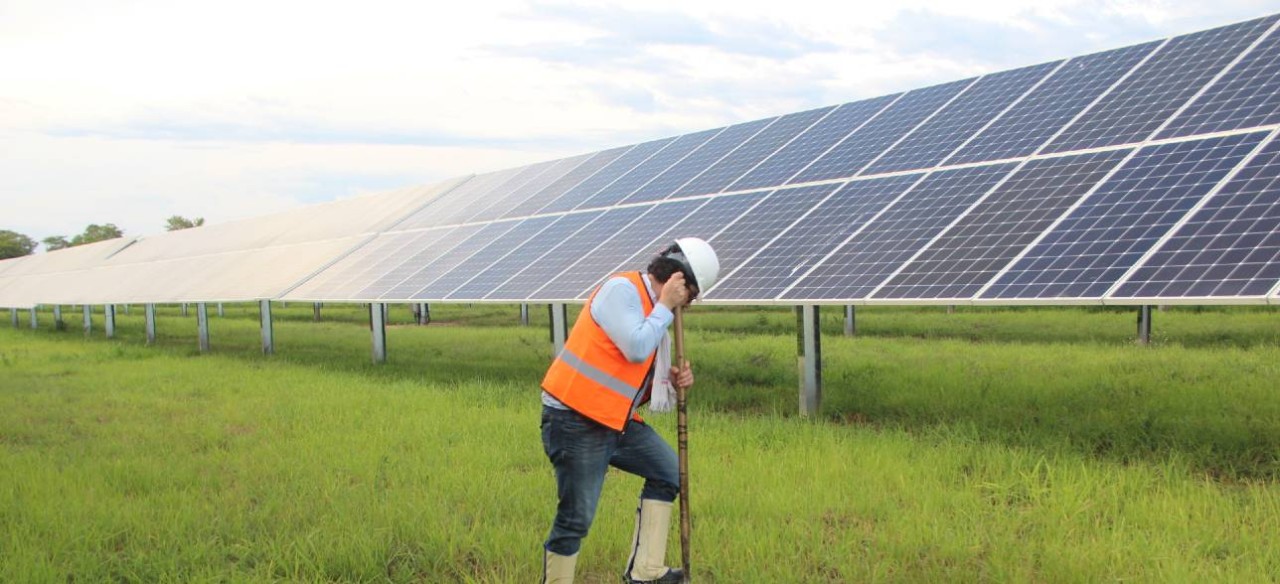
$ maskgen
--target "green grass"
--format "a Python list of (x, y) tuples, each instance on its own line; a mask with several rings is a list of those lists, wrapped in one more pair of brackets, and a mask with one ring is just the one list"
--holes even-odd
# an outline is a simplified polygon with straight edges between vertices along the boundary
[[(796, 415), (795, 316), (787, 309), (706, 308), (689, 314), (689, 345), (699, 382), (692, 395), (690, 434), (695, 576), (702, 582), (1280, 582), (1280, 462), (1280, 410), (1273, 385), (1280, 376), (1280, 311), (1260, 307), (1156, 312), (1156, 344), (1134, 346), (1134, 312), (1106, 309), (859, 308), (859, 336), (844, 339), (839, 310), (825, 310), (823, 412), (813, 420)], [(387, 365), (371, 364), (369, 334), (359, 307), (332, 306), (313, 324), (309, 304), (276, 308), (276, 356), (260, 355), (255, 305), (226, 305), (226, 318), (211, 317), (212, 355), (197, 353), (194, 317), (163, 306), (157, 346), (144, 346), (140, 308), (119, 317), (116, 340), (81, 332), (79, 311), (64, 310), (69, 330), (55, 332), (45, 311), (38, 331), (0, 326), (0, 582), (532, 582), (540, 565), (540, 547), (554, 508), (554, 481), (538, 440), (536, 387), (550, 356), (545, 307), (534, 306), (532, 327), (518, 327), (513, 306), (433, 306), (433, 326), (410, 326), (406, 307), (393, 307)], [(626, 555), (638, 478), (613, 473), (579, 563), (579, 582), (616, 582)], [(650, 415), (651, 422), (674, 441), (674, 415)], [(668, 558), (679, 558), (674, 530)]]

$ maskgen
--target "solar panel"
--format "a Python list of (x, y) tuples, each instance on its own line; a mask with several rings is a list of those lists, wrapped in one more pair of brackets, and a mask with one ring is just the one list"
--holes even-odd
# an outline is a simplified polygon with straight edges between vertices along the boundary
[[(419, 292), (440, 277), (454, 268), (482, 248), (520, 224), (519, 220), (488, 223), (473, 227), (470, 235), (454, 240), (449, 249), (432, 261), (421, 264), (416, 271), (394, 286), (387, 292), (377, 298), (387, 300), (415, 300), (424, 298)], [(432, 299), (443, 298), (441, 294)]]
[[(566, 268), (595, 251), (605, 240), (626, 229), (633, 221), (653, 207), (649, 205), (612, 209), (598, 215), (587, 225), (578, 231), (546, 246), (531, 246), (538, 255), (532, 258), (521, 258), (523, 264), (516, 267), (518, 272), (482, 297), (486, 300), (525, 300), (535, 290), (549, 282), (560, 278)], [(568, 297), (576, 296), (580, 289)]]
[(516, 188), (512, 189), (503, 196), (493, 197), (490, 205), (478, 211), (465, 219), (466, 223), (496, 219), (528, 200), (541, 191), (569, 174), (589, 158), (589, 154), (552, 161), (535, 166), (544, 168), (542, 172), (532, 177), (528, 181)]
[(890, 202), (923, 177), (918, 174), (876, 178), (849, 182), (786, 230), (778, 239), (763, 247), (734, 271), (722, 270), (722, 281), (707, 294), (707, 298), (755, 299), (770, 299), (775, 297), (807, 270), (833, 250)]
[[(406, 257), (397, 265), (378, 277), (371, 280), (367, 286), (354, 296), (358, 299), (408, 299), (427, 282), (443, 271), (443, 266), (437, 270), (436, 263), (446, 257), (454, 257), (453, 251), (484, 230), (489, 230), (488, 234), (495, 235), (503, 229), (515, 225), (509, 221), (500, 223), (476, 224), (444, 228), (448, 230), (435, 245), (425, 247)], [(463, 250), (459, 250), (457, 254), (462, 256)]]
[(833, 110), (833, 106), (782, 116), (721, 159), (705, 171), (679, 189), (674, 196), (703, 194), (719, 192), (742, 176), (752, 168)]
[(784, 292), (780, 298), (795, 300), (812, 299), (863, 298), (907, 260), (923, 247), (1017, 165), (1010, 163), (939, 171), (926, 177), (891, 205)]
[(1166, 128), (1159, 134), (1161, 138), (1187, 136), (1268, 125), (1280, 122), (1280, 36), (1273, 30), (1238, 63), (1199, 97)]
[(1238, 55), (1273, 25), (1277, 17), (1273, 16), (1174, 38), (1162, 47), (1144, 64), (1049, 145), (1043, 152), (1052, 153), (1138, 142), (1148, 137)]
[(1114, 168), (1126, 155), (1128, 151), (1105, 151), (1087, 154), (1031, 161), (1012, 175), (871, 296), (877, 298), (967, 299), (973, 296), (1023, 249)]
[(793, 184), (854, 176), (865, 166), (898, 141), (921, 122), (927, 119), (977, 80), (968, 79), (911, 91), (896, 101), (888, 108), (813, 162), (787, 183)]
[(712, 139), (669, 168), (636, 191), (626, 202), (647, 202), (668, 198), (682, 186), (738, 147), (776, 119), (770, 118), (728, 126)]
[(1138, 298), (1202, 298), (1265, 297), (1280, 279), (1280, 142), (1273, 140), (1217, 193), (1208, 198), (1203, 206), (1144, 262), (1111, 294), (1115, 297)]
[(1054, 135), (1085, 109), (1158, 46), (1157, 41), (1071, 59), (948, 159), (944, 164), (960, 164), (1021, 157), (1035, 153)]
[(588, 178), (569, 190), (563, 195), (540, 209), (538, 213), (548, 213), (570, 211), (640, 165), (676, 138), (665, 138), (636, 145)]
[[(646, 211), (625, 228), (620, 228), (608, 239), (588, 253), (580, 254), (567, 266), (539, 287), (533, 287), (528, 297), (534, 300), (567, 300), (574, 299), (591, 288), (593, 284), (626, 262), (636, 250), (647, 250), (656, 247), (653, 243), (661, 234), (709, 201), (704, 198), (664, 203), (647, 207), (633, 207)], [(564, 253), (555, 253), (561, 257), (570, 257)], [(638, 265), (630, 269), (639, 269)]]
[(1265, 133), (1253, 133), (1150, 146), (1140, 150), (1006, 272), (982, 296), (986, 298), (1100, 298), (1161, 237), (1260, 142)]
[(531, 215), (556, 199), (562, 196), (569, 190), (593, 175), (625, 153), (630, 147), (621, 147), (596, 153), (589, 159), (521, 203), (513, 206), (501, 217), (510, 218)]
[(1059, 66), (1062, 62), (1053, 62), (995, 74), (982, 77), (966, 90), (963, 99), (952, 102), (881, 156), (863, 172), (864, 175), (921, 169), (935, 166), (968, 140)]
[(625, 201), (632, 193), (718, 134), (723, 129), (716, 129), (680, 136), (646, 161), (612, 183), (576, 207), (581, 209), (605, 207)]
[[(317, 277), (309, 280), (289, 293), (290, 297), (301, 299), (319, 299), (340, 297), (370, 299), (378, 297), (412, 272), (404, 267), (407, 263), (416, 270), (426, 256), (440, 249), (442, 241), (457, 230), (450, 228), (436, 228), (430, 230), (398, 233), (383, 235), (339, 260)], [(396, 245), (405, 239), (409, 240), (403, 245)]]
[[(482, 299), (496, 287), (510, 279), (525, 267), (533, 264), (550, 248), (567, 239), (573, 239), (578, 231), (603, 213), (603, 211), (590, 211), (583, 213), (576, 213), (555, 217), (542, 229), (530, 226), (526, 230), (537, 232), (523, 240), (518, 240), (518, 235), (527, 228), (523, 226), (512, 231), (508, 239), (516, 243), (486, 267), (485, 261), (494, 256), (494, 250), (487, 248), (453, 271), (473, 275), (444, 298), (468, 300)], [(505, 240), (499, 240), (489, 247), (500, 253), (507, 247)], [(537, 219), (530, 219), (526, 223), (534, 223)], [(447, 280), (452, 274), (441, 279)]]
[(893, 94), (885, 96), (844, 104), (807, 129), (800, 135), (728, 187), (725, 191), (739, 191), (778, 186), (784, 184), (799, 171), (857, 129), (902, 95)]
[[(441, 270), (440, 275), (413, 295), (413, 299), (443, 299), (450, 293), (470, 280), (479, 272), (524, 244), (558, 219), (561, 216), (542, 216), (517, 221), (515, 225), (498, 236), (484, 242), (476, 247), (474, 253), (458, 259), (448, 270)], [(437, 261), (437, 268), (447, 265), (442, 261)], [(469, 299), (479, 299), (479, 295)]]

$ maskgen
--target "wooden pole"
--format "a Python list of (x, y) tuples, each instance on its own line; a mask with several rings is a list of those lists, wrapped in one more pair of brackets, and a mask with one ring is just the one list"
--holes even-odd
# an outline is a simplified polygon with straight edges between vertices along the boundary
[[(685, 388), (677, 385), (678, 454), (680, 499), (679, 513), (682, 563), (685, 583), (690, 581), (690, 540), (691, 530), (689, 504), (687, 413), (686, 402), (687, 392)], [(683, 321), (683, 307), (678, 307), (675, 312), (675, 335), (674, 339), (675, 349), (675, 368), (683, 369), (685, 361)]]

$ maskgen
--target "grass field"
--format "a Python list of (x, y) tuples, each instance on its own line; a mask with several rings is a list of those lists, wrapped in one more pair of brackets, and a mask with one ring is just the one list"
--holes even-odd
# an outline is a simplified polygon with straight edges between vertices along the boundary
[[(859, 308), (858, 336), (843, 338), (839, 310), (824, 311), (824, 408), (813, 420), (797, 416), (795, 317), (788, 309), (699, 308), (689, 316), (689, 351), (698, 375), (690, 415), (694, 571), (697, 582), (1280, 582), (1280, 405), (1280, 310), (1268, 308), (1185, 308), (1156, 313), (1153, 346), (1136, 347), (1133, 309)], [(531, 327), (519, 327), (515, 306), (433, 306), (433, 325), (413, 326), (405, 307), (393, 307), (387, 365), (372, 365), (365, 318), (358, 306), (325, 307), (322, 323), (312, 322), (310, 305), (276, 307), (276, 356), (261, 356), (255, 305), (227, 305), (225, 318), (211, 317), (212, 354), (197, 352), (194, 317), (163, 307), (157, 346), (145, 347), (140, 307), (118, 317), (116, 340), (83, 333), (79, 311), (64, 310), (68, 330), (55, 331), (49, 311), (40, 313), (40, 328), (0, 328), (0, 582), (537, 582), (541, 547), (554, 507), (554, 482), (539, 441), (537, 385), (550, 357), (545, 308), (535, 306)], [(579, 582), (617, 582), (626, 554), (639, 479), (614, 472), (579, 563)], [(674, 441), (674, 415), (649, 415), (649, 420)], [(668, 558), (678, 562), (678, 538), (673, 535)]]

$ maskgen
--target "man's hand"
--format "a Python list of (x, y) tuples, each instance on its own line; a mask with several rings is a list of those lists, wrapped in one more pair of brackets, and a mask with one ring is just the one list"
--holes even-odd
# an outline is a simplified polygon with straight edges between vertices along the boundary
[(672, 367), (669, 372), (671, 381), (673, 385), (680, 389), (687, 389), (692, 386), (694, 382), (694, 378), (689, 361), (685, 360), (681, 368)]
[(689, 292), (685, 280), (684, 273), (678, 272), (672, 274), (664, 284), (658, 301), (672, 311), (679, 307), (687, 305), (689, 296)]

